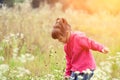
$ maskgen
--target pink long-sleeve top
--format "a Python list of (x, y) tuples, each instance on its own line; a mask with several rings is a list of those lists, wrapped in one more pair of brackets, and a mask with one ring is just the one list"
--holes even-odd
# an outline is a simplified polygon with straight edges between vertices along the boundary
[(70, 76), (72, 70), (73, 71), (77, 71), (81, 72), (87, 69), (94, 70), (96, 67), (95, 61), (93, 56), (90, 50), (94, 50), (97, 51), (102, 52), (102, 50), (104, 47), (104, 46), (85, 36), (85, 34), (80, 32), (71, 32), (71, 35), (68, 42), (64, 45), (64, 50), (66, 54), (66, 67), (65, 76)]

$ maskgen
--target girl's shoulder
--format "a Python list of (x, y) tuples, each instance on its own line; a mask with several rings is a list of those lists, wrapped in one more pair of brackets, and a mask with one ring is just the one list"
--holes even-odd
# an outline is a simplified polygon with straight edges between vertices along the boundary
[(86, 36), (84, 32), (76, 31), (72, 33), (74, 34), (73, 35), (76, 37), (85, 37)]
[(76, 31), (72, 34), (74, 34), (74, 39), (73, 37), (74, 42), (78, 42), (87, 38), (86, 34), (84, 32)]

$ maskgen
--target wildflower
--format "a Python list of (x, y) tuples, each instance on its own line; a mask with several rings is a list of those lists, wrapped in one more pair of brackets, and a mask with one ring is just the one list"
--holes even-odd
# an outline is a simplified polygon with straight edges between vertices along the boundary
[(14, 48), (13, 51), (14, 53), (18, 53), (19, 49), (20, 48)]
[(16, 36), (21, 38), (22, 40), (24, 38), (24, 34), (22, 33), (17, 33)]
[(25, 62), (34, 60), (34, 56), (30, 54), (26, 53), (28, 54), (23, 55), (23, 54), (19, 57), (18, 58), (22, 63), (26, 63)]
[(0, 51), (3, 50), (2, 46), (1, 48), (0, 46)]
[(10, 33), (10, 37), (14, 37), (15, 35), (16, 34)]
[(2, 8), (5, 12), (7, 8), (6, 6), (2, 6)]
[(21, 56), (17, 58), (23, 63), (27, 62), (26, 61), (26, 59), (25, 55), (21, 55)]
[(9, 39), (3, 39), (3, 42), (8, 43), (9, 43)]
[(29, 61), (33, 61), (34, 60), (34, 56), (33, 55), (26, 53), (28, 54), (25, 54), (27, 60)]
[(114, 78), (111, 79), (114, 80), (118, 80), (120, 79)]
[(120, 68), (120, 61), (118, 60), (117, 59), (116, 63)]
[(22, 40), (24, 38), (24, 34), (21, 33), (20, 36)]
[(46, 76), (45, 74), (45, 79), (48, 80), (55, 80), (55, 76), (51, 74), (47, 74)]
[(99, 64), (103, 67), (100, 67), (105, 71), (111, 73), (112, 71), (112, 63), (111, 63), (107, 61), (103, 62), (102, 62)]
[(31, 72), (27, 69), (26, 69), (23, 67), (18, 67), (17, 69), (17, 73), (16, 71), (17, 75), (15, 76), (20, 77), (22, 77), (26, 75), (29, 75)]
[(78, 78), (78, 80), (82, 80), (83, 78), (83, 77), (79, 75)]
[(17, 54), (15, 53), (11, 54), (13, 55), (13, 59), (16, 59), (17, 58)]
[(0, 72), (3, 73), (4, 73), (9, 70), (9, 66), (6, 64), (1, 64), (0, 67)]
[(2, 56), (0, 56), (0, 61), (4, 61), (4, 57)]
[(119, 55), (120, 55), (120, 52), (115, 53)]
[(22, 77), (25, 76), (23, 75), (25, 74), (20, 74), (15, 77), (19, 77), (17, 78)]
[(106, 59), (110, 60), (116, 58), (114, 57), (110, 56)]
[(19, 36), (20, 34), (21, 33), (17, 33), (16, 36)]
[(74, 80), (76, 78), (74, 77), (70, 77), (71, 80)]
[(2, 75), (1, 77), (0, 75), (0, 80), (7, 80), (7, 78), (6, 77)]

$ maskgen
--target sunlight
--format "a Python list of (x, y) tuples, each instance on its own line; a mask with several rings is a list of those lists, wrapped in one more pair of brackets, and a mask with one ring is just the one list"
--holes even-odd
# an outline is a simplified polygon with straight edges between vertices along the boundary
[(109, 12), (114, 14), (119, 12), (120, 8), (120, 4), (119, 6), (120, 0), (89, 0), (88, 3), (89, 1), (88, 7), (94, 12), (95, 10), (95, 12), (99, 11), (103, 11), (104, 10), (109, 11)]
[(67, 4), (68, 5), (73, 8), (76, 9), (84, 10), (90, 13), (92, 13), (101, 11), (105, 10), (103, 11), (109, 11), (111, 13), (115, 14), (119, 12), (120, 11), (120, 7), (119, 3), (120, 5), (120, 0), (76, 0), (78, 1), (72, 0), (66, 0), (65, 4), (66, 2)]

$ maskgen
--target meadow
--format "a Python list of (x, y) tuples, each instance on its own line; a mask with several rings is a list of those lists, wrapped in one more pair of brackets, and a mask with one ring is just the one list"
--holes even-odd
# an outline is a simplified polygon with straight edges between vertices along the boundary
[(24, 3), (22, 4), (18, 4), (13, 8), (6, 8), (4, 5), (0, 10), (0, 80), (64, 80), (65, 60), (65, 55), (63, 49), (63, 44), (59, 43), (59, 42), (52, 39), (51, 36), (51, 30), (56, 18), (61, 17), (63, 17), (67, 19), (70, 24), (72, 28), (72, 30), (77, 31), (85, 32), (86, 35), (107, 46), (110, 50), (111, 51), (107, 54), (101, 54), (103, 53), (93, 51), (93, 54), (95, 58), (97, 66), (97, 68), (93, 77), (92, 80), (120, 80), (120, 31), (119, 33), (120, 25), (120, 14), (113, 15), (107, 11), (102, 11), (97, 13), (91, 14), (85, 13), (87, 12), (72, 10), (74, 9), (69, 8), (64, 11), (62, 9), (62, 4), (58, 3), (53, 7), (52, 8), (47, 4), (42, 5), (37, 9), (32, 9), (29, 4), (30, 3)]

